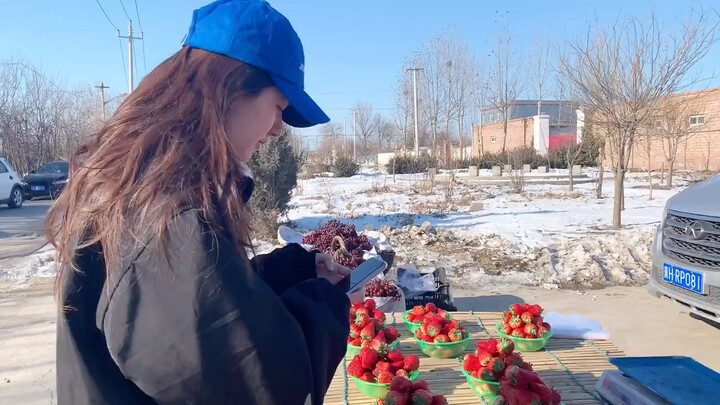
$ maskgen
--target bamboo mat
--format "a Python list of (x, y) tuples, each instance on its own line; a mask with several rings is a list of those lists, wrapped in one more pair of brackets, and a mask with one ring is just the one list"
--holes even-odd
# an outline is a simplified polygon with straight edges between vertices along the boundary
[[(560, 392), (564, 404), (569, 405), (602, 404), (593, 389), (602, 372), (615, 368), (608, 362), (608, 357), (625, 356), (611, 341), (550, 338), (545, 351), (522, 353), (523, 358), (531, 364), (545, 382)], [(420, 351), (401, 318), (402, 313), (387, 313), (387, 323), (395, 326), (401, 335), (398, 347), (404, 354), (416, 354), (420, 359), (420, 374), (418, 378), (429, 381), (433, 394), (444, 394), (449, 403), (461, 405), (482, 403), (467, 384), (457, 359), (435, 359), (427, 357)], [(351, 358), (347, 357), (339, 366), (325, 398), (325, 404), (360, 405), (370, 405), (375, 401), (358, 392), (354, 380), (346, 375), (346, 367)], [(466, 352), (474, 352), (476, 341), (498, 336), (493, 326), (500, 321), (501, 313), (491, 312), (453, 312), (453, 317), (472, 335)]]

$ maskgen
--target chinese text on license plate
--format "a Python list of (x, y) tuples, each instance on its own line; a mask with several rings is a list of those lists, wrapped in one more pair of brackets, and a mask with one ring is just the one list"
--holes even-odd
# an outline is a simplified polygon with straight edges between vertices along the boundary
[(676, 286), (702, 294), (703, 292), (703, 274), (684, 269), (679, 267), (664, 263), (663, 270), (663, 280)]

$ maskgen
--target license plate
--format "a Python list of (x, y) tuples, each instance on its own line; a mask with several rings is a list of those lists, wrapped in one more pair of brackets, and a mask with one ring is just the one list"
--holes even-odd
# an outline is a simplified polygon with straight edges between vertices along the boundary
[(682, 288), (701, 294), (703, 293), (703, 274), (696, 272), (684, 269), (683, 268), (665, 263), (663, 267), (663, 280), (669, 283)]
[(43, 191), (45, 190), (45, 186), (31, 186), (31, 190), (34, 191)]

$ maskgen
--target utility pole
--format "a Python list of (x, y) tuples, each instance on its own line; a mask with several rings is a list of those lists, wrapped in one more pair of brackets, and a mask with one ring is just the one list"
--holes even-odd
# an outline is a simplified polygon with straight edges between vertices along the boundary
[(105, 93), (105, 89), (109, 89), (109, 86), (105, 86), (103, 82), (101, 82), (99, 86), (95, 86), (95, 87), (100, 89), (101, 91), (101, 98), (102, 118), (104, 122), (106, 119), (106, 108)]
[(129, 40), (128, 55), (129, 67), (128, 72), (129, 86), (128, 95), (132, 92), (134, 88), (134, 83), (133, 60), (133, 39), (144, 40), (144, 34), (142, 31), (140, 37), (134, 37), (133, 35), (132, 20), (129, 20), (128, 32), (128, 36), (121, 36), (118, 29), (117, 36), (120, 38)]
[(353, 155), (353, 159), (356, 163), (357, 160), (356, 155), (356, 111), (357, 110), (353, 109)]
[(412, 71), (413, 75), (413, 84), (414, 106), (414, 128), (415, 142), (414, 146), (415, 152), (415, 156), (418, 157), (419, 155), (419, 140), (418, 117), (418, 106), (417, 87), (416, 72), (424, 69), (415, 67), (406, 69), (405, 71)]

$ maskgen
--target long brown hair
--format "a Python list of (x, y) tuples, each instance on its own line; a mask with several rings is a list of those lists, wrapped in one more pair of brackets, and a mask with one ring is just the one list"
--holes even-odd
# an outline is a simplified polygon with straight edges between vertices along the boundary
[(78, 249), (99, 244), (108, 272), (118, 267), (121, 237), (129, 231), (138, 245), (158, 234), (161, 238), (152, 238), (162, 244), (172, 219), (183, 207), (197, 208), (214, 231), (223, 232), (234, 240), (241, 255), (249, 244), (249, 223), (242, 198), (242, 191), (246, 181), (242, 164), (233, 152), (225, 132), (225, 119), (234, 100), (243, 95), (255, 95), (274, 83), (264, 71), (227, 57), (197, 49), (184, 47), (150, 73), (128, 97), (113, 116), (88, 143), (79, 148), (72, 160), (68, 184), (48, 214), (45, 227), (46, 237), (56, 247), (60, 281), (64, 272), (74, 267), (73, 260)]

